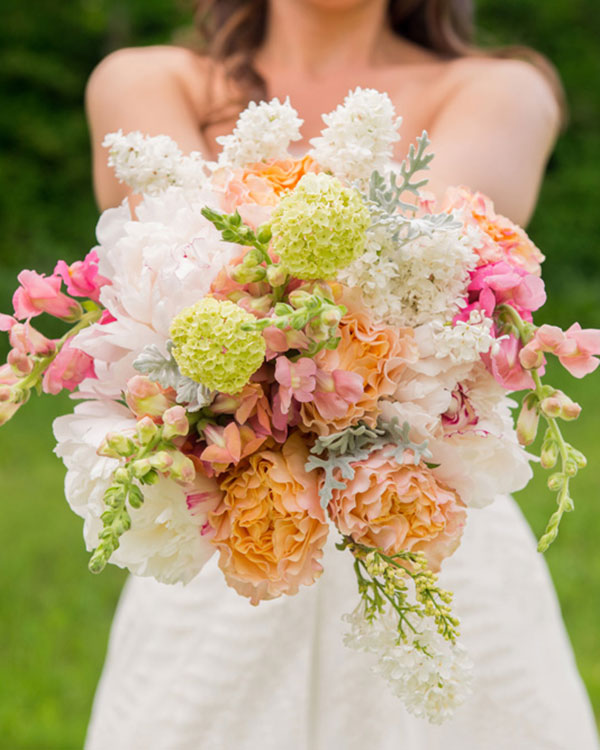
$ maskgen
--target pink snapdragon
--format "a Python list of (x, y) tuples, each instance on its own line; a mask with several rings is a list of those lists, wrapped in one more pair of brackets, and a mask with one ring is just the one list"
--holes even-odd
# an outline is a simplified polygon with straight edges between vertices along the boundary
[(492, 353), (482, 356), (495, 379), (501, 386), (510, 391), (517, 391), (525, 389), (531, 389), (535, 387), (531, 374), (522, 367), (519, 358), (519, 353), (521, 349), (521, 342), (513, 335), (497, 340), (497, 345)]
[(322, 419), (327, 421), (344, 417), (348, 412), (350, 406), (357, 403), (364, 395), (363, 377), (357, 373), (337, 369), (331, 372), (318, 370), (316, 374), (316, 388), (314, 392), (313, 400)]
[(86, 297), (98, 303), (101, 287), (111, 283), (108, 279), (102, 276), (98, 273), (98, 268), (99, 260), (96, 250), (91, 250), (86, 256), (83, 261), (77, 261), (69, 266), (65, 261), (59, 260), (54, 270), (54, 275), (59, 276), (64, 280), (69, 294), (78, 297)]
[(20, 284), (13, 296), (13, 304), (16, 318), (22, 319), (34, 317), (44, 312), (70, 322), (80, 319), (83, 311), (79, 303), (61, 292), (62, 279), (58, 276), (46, 277), (30, 270), (24, 270), (19, 273), (18, 278)]
[(296, 349), (301, 351), (307, 349), (309, 345), (309, 340), (304, 332), (290, 328), (284, 331), (274, 326), (269, 326), (262, 331), (267, 344), (266, 360), (268, 361), (274, 358), (278, 354), (286, 352), (291, 349)]
[(85, 379), (95, 377), (94, 364), (94, 359), (81, 350), (72, 346), (68, 339), (55, 358), (46, 370), (43, 377), (42, 386), (44, 392), (55, 395), (64, 389), (72, 391)]
[(281, 356), (276, 359), (275, 378), (280, 385), (279, 392), (281, 408), (285, 414), (289, 410), (292, 396), (300, 403), (312, 401), (314, 389), (315, 391), (317, 366), (312, 358), (304, 357), (293, 363), (285, 357)]
[(19, 381), (19, 377), (15, 373), (9, 363), (0, 366), (0, 426), (8, 422), (24, 402), (18, 403), (12, 400), (13, 394), (12, 387)]
[(128, 380), (125, 392), (125, 399), (129, 408), (138, 418), (148, 416), (155, 420), (162, 417), (165, 411), (175, 404), (175, 392), (171, 389), (165, 389), (145, 375), (136, 375)]
[(32, 326), (29, 320), (24, 323), (21, 323), (11, 316), (0, 314), (0, 331), (8, 331), (10, 344), (14, 349), (26, 354), (46, 356), (54, 352), (56, 347), (55, 342), (47, 338), (40, 332)]
[(600, 355), (600, 329), (582, 329), (579, 323), (575, 323), (564, 333), (559, 327), (546, 324), (542, 325), (535, 333), (533, 337), (522, 350), (520, 354), (521, 363), (525, 368), (532, 369), (536, 367), (542, 352), (551, 353), (558, 357), (561, 364), (575, 377), (581, 378), (595, 370), (600, 362), (596, 355)]
[(248, 426), (238, 426), (234, 421), (225, 426), (209, 425), (204, 429), (204, 436), (208, 445), (201, 454), (200, 459), (212, 464), (217, 471), (224, 469), (231, 464), (236, 464), (243, 458), (255, 452), (262, 444), (267, 436), (258, 435)]

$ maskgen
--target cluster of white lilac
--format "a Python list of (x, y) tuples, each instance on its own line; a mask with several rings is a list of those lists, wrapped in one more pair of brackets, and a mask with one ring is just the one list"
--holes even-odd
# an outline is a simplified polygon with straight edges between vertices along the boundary
[(468, 321), (456, 321), (453, 325), (449, 323), (444, 324), (439, 321), (433, 321), (431, 325), (435, 346), (435, 357), (440, 358), (449, 357), (453, 363), (465, 362), (478, 362), (481, 354), (492, 352), (499, 346), (498, 341), (493, 332), (493, 320), (486, 317), (482, 311), (471, 310)]
[(250, 103), (247, 109), (242, 112), (232, 133), (226, 136), (221, 136), (216, 139), (222, 149), (219, 159), (219, 165), (234, 168), (269, 159), (283, 158), (287, 156), (290, 142), (301, 139), (300, 127), (304, 123), (298, 116), (297, 111), (292, 107), (288, 98), (282, 103), (275, 97), (270, 102)]
[(452, 717), (455, 711), (472, 693), (472, 662), (466, 651), (460, 644), (446, 641), (426, 619), (414, 616), (411, 621), (415, 631), (406, 628), (406, 639), (400, 639), (397, 628), (397, 617), (388, 611), (375, 618), (372, 623), (368, 623), (362, 602), (352, 613), (343, 617), (351, 627), (344, 637), (345, 645), (356, 650), (372, 654), (376, 660), (372, 667), (373, 671), (385, 678), (396, 695), (402, 699), (408, 711), (433, 723), (440, 724)]
[(393, 156), (393, 144), (401, 139), (398, 132), (402, 119), (396, 116), (394, 107), (388, 96), (373, 89), (363, 89), (359, 87), (347, 95), (343, 103), (330, 113), (322, 116), (327, 127), (323, 129), (321, 136), (311, 139), (313, 148), (310, 154), (323, 168), (330, 170), (338, 177), (350, 181), (368, 180), (374, 170), (384, 172)]
[(372, 309), (375, 316), (391, 325), (416, 326), (436, 320), (443, 322), (450, 321), (459, 310), (459, 302), (464, 295), (470, 270), (476, 264), (476, 256), (473, 249), (475, 239), (453, 223), (428, 233), (420, 232), (412, 239), (399, 243), (385, 239), (384, 232), (378, 232), (371, 239), (367, 252), (339, 273), (340, 280), (349, 286), (361, 288), (366, 304)]
[(211, 166), (198, 151), (185, 156), (174, 141), (166, 135), (148, 136), (136, 131), (125, 134), (120, 130), (106, 135), (102, 145), (109, 150), (108, 165), (113, 168), (118, 179), (127, 184), (137, 193), (155, 195), (173, 186), (191, 189), (200, 187), (206, 183)]

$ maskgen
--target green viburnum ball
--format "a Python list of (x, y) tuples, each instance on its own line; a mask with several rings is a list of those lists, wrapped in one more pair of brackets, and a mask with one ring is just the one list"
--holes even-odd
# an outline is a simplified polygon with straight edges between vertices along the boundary
[(370, 213), (356, 190), (346, 187), (335, 177), (322, 173), (308, 173), (303, 176), (294, 190), (283, 197), (272, 213), (273, 250), (280, 257), (281, 263), (291, 275), (303, 280), (334, 278), (338, 269), (346, 266), (365, 252), (366, 231), (370, 223)]
[(211, 389), (230, 394), (238, 393), (248, 382), (251, 376), (263, 363), (266, 349), (265, 339), (260, 331), (243, 331), (241, 325), (257, 320), (254, 316), (232, 302), (207, 297), (184, 309), (171, 322), (170, 334), (173, 344), (172, 353), (182, 374)]

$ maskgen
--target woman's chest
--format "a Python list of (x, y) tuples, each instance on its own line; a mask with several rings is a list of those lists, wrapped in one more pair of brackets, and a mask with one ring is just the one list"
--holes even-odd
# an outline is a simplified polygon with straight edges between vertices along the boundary
[[(401, 140), (396, 146), (394, 157), (399, 160), (405, 157), (409, 145), (424, 130), (430, 128), (444, 100), (448, 88), (443, 65), (416, 66), (412, 69), (389, 69), (365, 71), (355, 70), (317, 78), (300, 77), (280, 72), (269, 75), (266, 81), (268, 98), (277, 97), (282, 101), (287, 97), (304, 122), (302, 129), (303, 140), (294, 145), (299, 152), (308, 150), (310, 139), (320, 134), (324, 126), (322, 115), (331, 111), (341, 104), (349, 91), (357, 87), (372, 88), (388, 93), (398, 115), (402, 117)], [(208, 148), (214, 156), (218, 151), (216, 137), (229, 133), (235, 125), (237, 112), (230, 112), (228, 116), (205, 127), (202, 132)]]

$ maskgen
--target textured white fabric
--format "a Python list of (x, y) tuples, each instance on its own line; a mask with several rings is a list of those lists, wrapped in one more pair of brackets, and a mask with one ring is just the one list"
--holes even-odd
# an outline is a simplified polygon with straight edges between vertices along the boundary
[(370, 673), (368, 657), (343, 647), (341, 615), (353, 609), (358, 596), (348, 553), (337, 552), (331, 543), (326, 555), (325, 572), (317, 584), (294, 597), (285, 597), (253, 607), (226, 586), (214, 558), (189, 586), (166, 586), (147, 579), (128, 579), (113, 626), (106, 665), (96, 698), (85, 750), (367, 750), (586, 750), (598, 749), (594, 720), (576, 668), (545, 562), (535, 550), (534, 539), (514, 500), (500, 496), (491, 507), (471, 511), (462, 546), (444, 565), (442, 584), (455, 591), (456, 610), (462, 620), (463, 641), (476, 664), (475, 694), (450, 723), (436, 728), (407, 714), (382, 679)]

